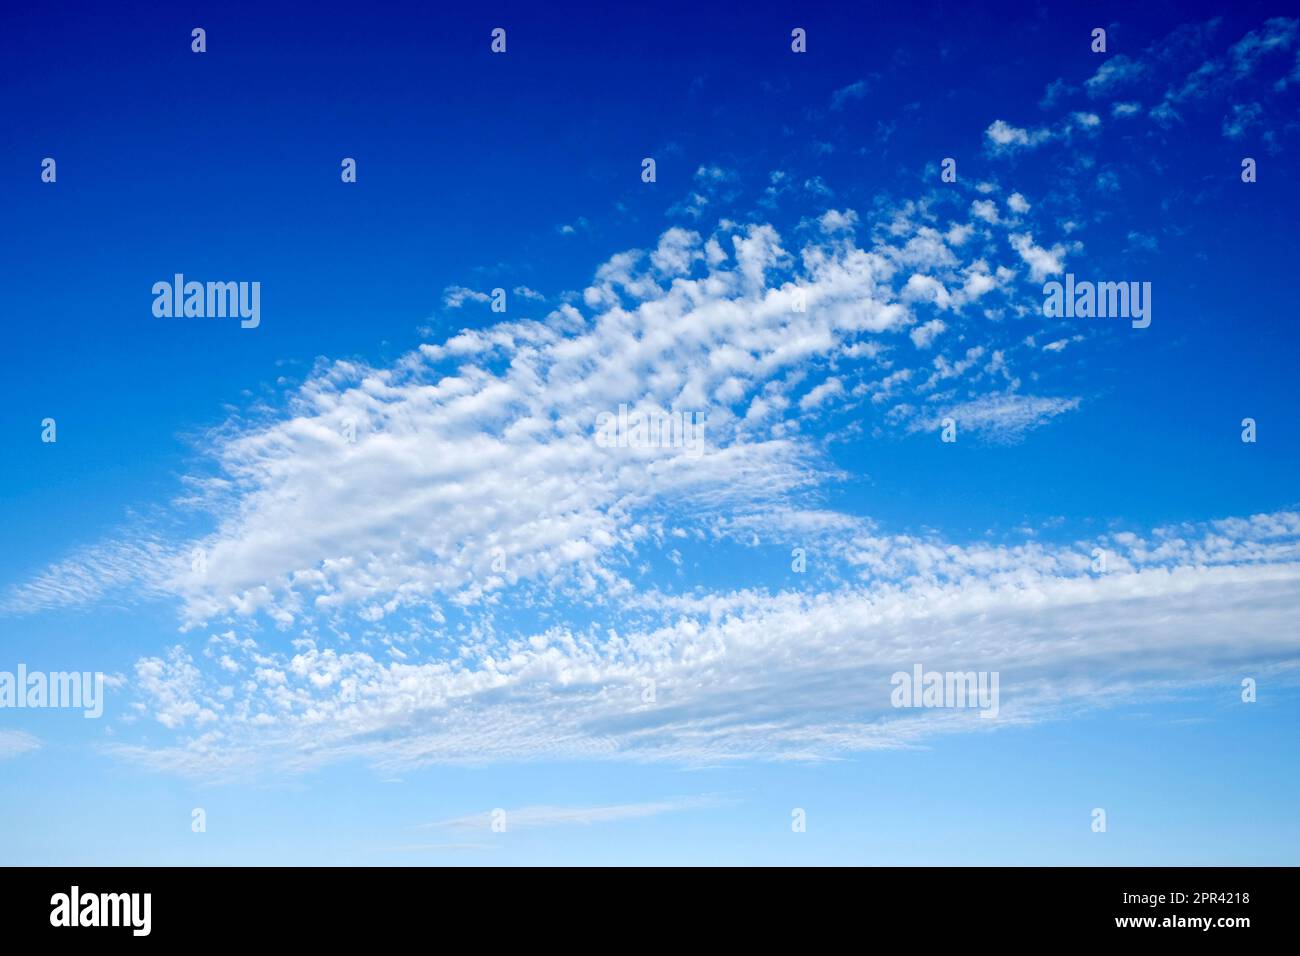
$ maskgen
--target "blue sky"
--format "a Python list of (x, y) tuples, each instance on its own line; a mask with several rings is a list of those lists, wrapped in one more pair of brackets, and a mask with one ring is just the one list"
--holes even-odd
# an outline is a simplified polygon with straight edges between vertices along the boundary
[[(103, 13), (19, 10), (0, 40), (0, 101), (9, 120), (0, 159), (8, 304), (0, 425), (8, 455), (0, 479), (0, 670), (103, 671), (110, 684), (101, 720), (66, 710), (0, 710), (0, 860), (16, 863), (1295, 863), (1300, 569), (1293, 262), (1300, 91), (1300, 24), (1285, 4), (937, 5), (874, 11), (758, 3), (737, 14), (687, 5), (447, 12), (396, 4), (305, 16), (280, 5), (125, 5)], [(1001, 713), (892, 708), (890, 674), (914, 666), (1001, 674)], [(151, 287), (179, 272), (193, 280), (261, 282), (261, 322), (153, 316)], [(1151, 283), (1151, 324), (1043, 315), (1044, 283), (1076, 279)], [(620, 406), (705, 414), (705, 451), (597, 446), (595, 422)], [(507, 30), (506, 53), (489, 51), (492, 28)], [(342, 158), (357, 160), (357, 183), (340, 181)], [(190, 52), (192, 28), (207, 30), (207, 52)]]

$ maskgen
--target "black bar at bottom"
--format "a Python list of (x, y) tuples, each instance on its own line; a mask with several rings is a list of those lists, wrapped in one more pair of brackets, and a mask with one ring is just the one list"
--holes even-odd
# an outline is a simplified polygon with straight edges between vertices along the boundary
[(75, 934), (77, 943), (241, 943), (259, 940), (362, 944), (412, 933), (438, 947), (453, 946), (462, 933), (543, 944), (568, 940), (594, 946), (683, 941), (696, 932), (707, 937), (802, 936), (805, 943), (849, 933), (864, 943), (880, 930), (919, 933), (924, 942), (1005, 938), (1024, 934), (1064, 939), (1204, 940), (1218, 945), (1283, 936), (1294, 923), (1294, 868), (1111, 868), (563, 869), (410, 869), (240, 868), (11, 868), (1, 871), (0, 930), (7, 943), (40, 937), (51, 942)]

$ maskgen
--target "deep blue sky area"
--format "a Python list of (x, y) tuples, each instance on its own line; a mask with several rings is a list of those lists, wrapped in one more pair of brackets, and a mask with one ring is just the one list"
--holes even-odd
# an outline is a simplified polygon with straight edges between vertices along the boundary
[[(1058, 74), (1080, 78), (1093, 64), (1075, 51), (1093, 23), (1112, 24), (1110, 43), (1144, 46), (1196, 13), (1185, 4), (1063, 5), (1036, 12), (1023, 5), (943, 4), (866, 12), (847, 5), (759, 5), (723, 11), (700, 5), (500, 7), (481, 12), (397, 4), (304, 12), (271, 5), (120, 5), (110, 11), (47, 7), (13, 11), (3, 38), (5, 265), (10, 281), (8, 355), (0, 423), (10, 432), (66, 408), (61, 452), (77, 447), (77, 461), (23, 490), (25, 515), (67, 514), (69, 482), (94, 478), (95, 500), (77, 502), (78, 518), (100, 528), (132, 503), (132, 482), (164, 489), (180, 437), (284, 376), (300, 378), (316, 356), (394, 356), (415, 344), (419, 325), (444, 334), (484, 316), (438, 315), (440, 290), (453, 283), (523, 283), (549, 294), (583, 286), (596, 263), (667, 226), (664, 213), (704, 162), (734, 167), (756, 180), (816, 139), (838, 147), (808, 163), (847, 200), (902, 193), (939, 155), (961, 155), (964, 172), (993, 166), (976, 151), (986, 117), (998, 112), (1033, 121), (1043, 86)], [(1166, 221), (1190, 233), (1141, 266), (1156, 279), (1162, 313), (1179, 324), (1143, 347), (1160, 355), (1140, 370), (1107, 374), (1092, 364), (1073, 373), (1118, 414), (1130, 403), (1172, 440), (1162, 469), (1143, 459), (1144, 436), (1134, 438), (1129, 462), (1154, 469), (1137, 483), (1106, 473), (1089, 476), (1129, 514), (1126, 489), (1138, 484), (1197, 497), (1163, 517), (1185, 518), (1241, 484), (1243, 473), (1197, 491), (1207, 427), (1235, 439), (1239, 408), (1285, 403), (1295, 334), (1285, 301), (1294, 194), (1275, 157), (1249, 194), (1210, 190), (1239, 161), (1237, 145), (1203, 140), (1191, 151), (1172, 141), (1155, 150), (1135, 136), (1099, 146), (1100, 156), (1141, 170), (1115, 217), (1132, 222)], [(268, 322), (252, 336), (232, 328), (158, 323), (142, 305), (150, 284), (179, 270), (193, 277), (262, 276)], [(867, 76), (872, 85), (867, 103), (812, 125), (831, 92)], [(48, 154), (59, 161), (58, 189), (42, 188), (34, 163)], [(809, 29), (810, 53), (791, 57), (786, 39), (791, 22)], [(1271, 8), (1234, 4), (1228, 24), (1257, 24)], [(1269, 423), (1270, 434), (1295, 448), (1297, 432), (1290, 414)], [(487, 35), (497, 23), (509, 26), (507, 56), (492, 56)], [(1076, 422), (1065, 442), (1078, 452), (1102, 436)], [(1063, 450), (1046, 482), (1089, 467)], [(23, 550), (57, 546), (47, 526), (22, 535)], [(341, 157), (360, 163), (356, 189), (338, 189)], [(191, 25), (206, 25), (210, 49), (200, 57), (188, 50)], [(639, 189), (639, 160), (657, 156), (655, 189)], [(17, 464), (38, 468), (39, 447), (19, 442)], [(582, 217), (591, 227), (561, 240), (555, 227)], [(1123, 269), (1122, 249), (1096, 248), (1095, 254)], [(115, 421), (133, 435), (124, 457)], [(881, 143), (877, 125), (890, 122), (898, 133)]]

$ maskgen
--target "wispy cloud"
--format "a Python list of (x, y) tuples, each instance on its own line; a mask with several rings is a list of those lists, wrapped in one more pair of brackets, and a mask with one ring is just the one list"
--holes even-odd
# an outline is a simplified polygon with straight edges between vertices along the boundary
[[(135, 661), (131, 714), (152, 732), (112, 751), (155, 768), (208, 777), (363, 759), (383, 768), (544, 758), (713, 764), (739, 760), (808, 761), (921, 744), (936, 734), (992, 729), (964, 713), (901, 714), (889, 707), (889, 673), (917, 661), (1002, 670), (1006, 697), (997, 727), (1032, 721), (1159, 687), (1193, 686), (1245, 665), (1285, 673), (1296, 657), (1300, 522), (1291, 511), (1169, 528), (1136, 528), (1049, 547), (1027, 536), (1005, 545), (879, 529), (870, 518), (825, 508), (826, 491), (844, 478), (816, 424), (899, 442), (932, 441), (944, 417), (979, 443), (1023, 443), (1069, 414), (1088, 414), (1087, 397), (1047, 380), (1066, 345), (1084, 355), (1094, 332), (1041, 315), (1041, 283), (1085, 251), (1054, 216), (1060, 205), (1019, 183), (989, 180), (850, 210), (821, 175), (771, 172), (757, 201), (763, 216), (722, 213), (746, 187), (736, 169), (704, 162), (671, 213), (689, 221), (593, 264), (588, 285), (549, 298), (554, 308), (459, 332), (383, 363), (325, 360), (275, 408), (212, 431), (201, 449), (216, 478), (195, 479), (210, 526), (193, 537), (140, 534), (80, 550), (8, 591), (7, 612), (89, 604), (126, 592), (174, 601), (186, 639)], [(705, 413), (708, 442), (696, 458), (665, 448), (605, 449), (592, 440), (597, 416), (623, 407)], [(997, 157), (1092, 140), (1113, 117), (1136, 116), (1127, 99), (1022, 128), (1000, 119), (969, 133)], [(790, 588), (775, 573), (741, 588), (690, 581), (682, 592), (677, 572), (722, 546), (785, 571), (794, 534), (828, 570), (816, 585)], [(512, 827), (588, 824), (690, 809), (673, 801), (584, 808), (527, 807), (511, 812)], [(1082, 87), (1094, 101), (1120, 94), (1171, 63), (1154, 53), (1138, 62), (1114, 58)], [(1273, 25), (1180, 91), (1264, 62), (1294, 40)], [(448, 309), (489, 301), (489, 294), (453, 284), (442, 295)], [(766, 217), (783, 203), (798, 204), (797, 226), (782, 230)], [(865, 80), (832, 93), (832, 110), (865, 96)], [(1067, 173), (1091, 184), (1113, 174), (1082, 161)], [(1260, 119), (1247, 105), (1224, 114), (1243, 132)], [(461, 830), (485, 824), (471, 815), (431, 825)], [(513, 296), (533, 309), (541, 294), (513, 285)], [(1130, 233), (1132, 249), (1152, 249), (1150, 236)], [(1105, 574), (1093, 567), (1097, 550), (1110, 556)]]
[(25, 732), (9, 730), (0, 730), (0, 760), (12, 758), (38, 750), (41, 746), (40, 740), (34, 736)]
[[(730, 806), (736, 802), (735, 798), (722, 795), (702, 795), (649, 802), (580, 807), (534, 806), (515, 809), (503, 808), (508, 830), (531, 829), (578, 825), (585, 826), (658, 816), (666, 814)], [(468, 830), (490, 830), (494, 820), (493, 810), (421, 825), (426, 828), (444, 828)]]
[[(599, 266), (577, 305), (563, 305), (539, 320), (506, 321), (423, 346), (384, 368), (348, 361), (324, 364), (272, 414), (216, 430), (204, 450), (218, 473), (202, 503), (217, 519), (214, 532), (190, 541), (128, 540), (87, 549), (10, 591), (10, 611), (91, 602), (112, 586), (145, 588), (183, 601), (185, 627), (266, 619), (279, 628), (341, 614), (372, 623), (416, 607), (438, 614), (510, 592), (527, 602), (615, 595), (632, 589), (626, 559), (646, 545), (647, 523), (679, 511), (758, 511), (783, 494), (833, 479), (820, 446), (791, 427), (798, 414), (833, 414), (865, 392), (881, 404), (880, 427), (910, 432), (915, 413), (899, 391), (913, 387), (921, 398), (941, 380), (968, 402), (1004, 388), (1013, 361), (1038, 362), (1041, 353), (965, 310), (993, 300), (1026, 308), (1013, 279), (1026, 263), (1032, 282), (1062, 269), (1063, 245), (1039, 246), (1028, 233), (1008, 232), (1031, 207), (1017, 192), (1007, 201), (1012, 217), (978, 216), (940, 232), (935, 217), (912, 206), (888, 212), (889, 239), (859, 248), (852, 234), (857, 212), (841, 209), (792, 255), (773, 225), (722, 221), (710, 235), (674, 226), (650, 249), (619, 252)], [(709, 441), (690, 460), (670, 449), (634, 449), (638, 467), (592, 440), (597, 416), (622, 406), (706, 413)], [(923, 353), (964, 335), (1003, 339), (989, 357), (985, 346), (918, 358), (914, 376), (878, 366), (867, 344), (902, 339)], [(445, 293), (448, 306), (488, 296), (454, 285)], [(703, 180), (729, 183), (733, 174), (718, 167), (700, 167)]]
[(1044, 426), (1058, 415), (1077, 409), (1080, 403), (1079, 399), (1048, 398), (1015, 394), (987, 396), (986, 397), (946, 408), (942, 414), (929, 423), (929, 430), (938, 431), (943, 418), (952, 418), (959, 427), (998, 442), (1008, 443), (1022, 440), (1029, 431)]
[(834, 111), (842, 110), (850, 102), (863, 99), (867, 96), (873, 81), (869, 79), (860, 79), (833, 92), (830, 102), (830, 109)]
[[(417, 662), (386, 662), (363, 650), (341, 652), (302, 640), (291, 654), (230, 636), (210, 638), (202, 656), (213, 662), (227, 655), (239, 666), (237, 678), (178, 647), (168, 657), (141, 662), (151, 673), (143, 712), (174, 721), (184, 736), (172, 745), (117, 745), (113, 752), (158, 768), (207, 778), (274, 766), (289, 773), (359, 756), (382, 768), (504, 760), (569, 759), (713, 764), (738, 760), (826, 760), (865, 750), (914, 746), (936, 734), (1004, 727), (1161, 689), (1196, 685), (1242, 668), (1285, 676), (1300, 648), (1293, 622), (1300, 611), (1300, 515), (1290, 512), (1133, 532), (1113, 532), (1067, 546), (955, 544), (936, 537), (883, 536), (848, 516), (804, 525), (804, 538), (822, 563), (834, 562), (849, 583), (823, 592), (698, 589), (678, 597), (651, 589), (630, 595), (598, 629), (557, 626), (516, 638), (482, 635), (448, 656)], [(916, 661), (1002, 673), (1002, 710), (998, 721), (980, 720), (965, 712), (900, 713), (889, 706), (889, 674)], [(789, 540), (788, 524), (774, 515), (720, 528), (714, 533), (766, 548)]]

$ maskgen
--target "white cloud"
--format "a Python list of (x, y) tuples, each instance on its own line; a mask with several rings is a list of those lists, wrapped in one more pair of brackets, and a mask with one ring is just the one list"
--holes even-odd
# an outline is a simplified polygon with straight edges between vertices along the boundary
[(1230, 48), (1228, 56), (1234, 76), (1240, 79), (1252, 73), (1262, 59), (1271, 54), (1288, 50), (1295, 46), (1300, 20), (1292, 18), (1276, 17), (1268, 20), (1259, 29), (1249, 32), (1239, 41)]
[(1044, 425), (1056, 416), (1079, 407), (1079, 399), (1052, 398), (1007, 394), (990, 396), (947, 408), (929, 423), (930, 430), (939, 430), (941, 418), (950, 417), (956, 420), (959, 429), (971, 431), (997, 442), (1013, 442), (1022, 439), (1027, 432)]
[(918, 302), (928, 302), (940, 309), (948, 309), (952, 303), (952, 298), (945, 286), (931, 275), (913, 274), (909, 278), (902, 291), (902, 298), (909, 303)]
[(38, 750), (41, 746), (39, 739), (25, 732), (9, 730), (0, 730), (0, 760), (8, 759)]
[(1259, 103), (1250, 103), (1246, 104), (1234, 104), (1231, 108), (1229, 114), (1224, 117), (1222, 125), (1222, 133), (1226, 138), (1236, 140), (1242, 139), (1251, 128), (1259, 124), (1263, 109)]
[(814, 176), (804, 181), (804, 189), (814, 195), (822, 197), (829, 197), (833, 196), (833, 191), (825, 182), (821, 176)]
[(445, 305), (449, 308), (459, 308), (467, 301), (485, 303), (490, 300), (489, 294), (470, 289), (465, 287), (453, 285), (444, 290), (443, 299)]
[(1032, 234), (1024, 233), (1009, 235), (1010, 243), (1030, 269), (1031, 279), (1035, 282), (1042, 282), (1047, 276), (1061, 273), (1064, 268), (1065, 247), (1057, 244), (1048, 249), (1035, 245)]
[(703, 258), (703, 254), (700, 249), (701, 237), (695, 232), (675, 227), (669, 229), (661, 236), (658, 247), (650, 256), (651, 263), (660, 272), (667, 276), (684, 275), (689, 273), (694, 262)]
[(996, 151), (1013, 151), (1017, 149), (1032, 149), (1050, 140), (1053, 135), (1049, 129), (1041, 128), (1030, 130), (1013, 126), (998, 118), (986, 130), (986, 136)]
[(584, 217), (579, 217), (572, 223), (567, 223), (557, 226), (556, 230), (560, 235), (569, 236), (575, 235), (580, 231), (587, 231), (590, 227), (590, 222)]
[[(1154, 535), (1151, 545), (1116, 540), (1116, 575), (1092, 577), (1086, 548), (1004, 547), (878, 533), (867, 519), (803, 506), (839, 477), (818, 436), (800, 431), (814, 409), (852, 402), (871, 427), (917, 442), (945, 409), (966, 437), (1013, 442), (1080, 405), (1078, 398), (1017, 395), (1010, 363), (1044, 360), (1020, 330), (961, 313), (976, 298), (1015, 295), (1013, 250), (1036, 278), (1062, 269), (1064, 246), (1039, 247), (1025, 225), (946, 223), (919, 201), (885, 211), (864, 248), (839, 224), (793, 248), (770, 224), (722, 222), (711, 233), (669, 228), (652, 248), (620, 251), (595, 268), (590, 287), (541, 319), (506, 321), (423, 346), (386, 366), (326, 361), (277, 408), (229, 422), (209, 438), (210, 472), (192, 482), (213, 526), (193, 541), (148, 536), (81, 552), (10, 593), (9, 610), (92, 601), (117, 588), (176, 599), (184, 627), (207, 638), (138, 659), (131, 691), (162, 740), (114, 746), (117, 753), (179, 772), (222, 775), (261, 765), (295, 770), (356, 757), (386, 766), (553, 757), (694, 762), (823, 759), (870, 748), (908, 746), (938, 731), (981, 726), (960, 714), (901, 715), (888, 708), (888, 674), (901, 665), (967, 648), (975, 661), (1007, 668), (1008, 721), (1030, 720), (1090, 693), (1121, 693), (1149, 680), (1203, 680), (1227, 653), (1281, 663), (1294, 648), (1267, 627), (1295, 608), (1295, 518), (1216, 526), (1201, 547)], [(794, 533), (839, 569), (831, 590), (658, 592), (638, 575), (650, 560), (689, 569), (710, 545), (785, 548)], [(606, 449), (594, 442), (595, 416), (619, 407), (706, 411), (709, 439), (697, 458), (669, 449)], [(1188, 591), (1218, 607), (1254, 610), (1231, 618), (1189, 615)], [(1174, 654), (1190, 625), (1205, 653)], [(1115, 680), (1090, 684), (1079, 675), (1100, 662)], [(945, 319), (919, 323), (912, 309), (945, 309)], [(1132, 666), (1130, 641), (1155, 655)], [(644, 680), (656, 681), (657, 701), (643, 702)], [(496, 610), (527, 619), (505, 628)]]
[[(135, 661), (132, 689), (151, 734), (113, 751), (162, 769), (221, 776), (257, 766), (298, 770), (354, 758), (386, 767), (547, 758), (701, 762), (832, 759), (874, 748), (912, 746), (937, 733), (991, 728), (968, 712), (899, 713), (888, 706), (890, 672), (917, 663), (1003, 672), (1003, 727), (1142, 691), (1214, 681), (1239, 662), (1284, 675), (1300, 649), (1300, 516), (1288, 512), (1097, 537), (1071, 545), (995, 544), (881, 532), (869, 519), (820, 509), (819, 495), (841, 475), (804, 425), (833, 400), (855, 403), (868, 427), (919, 443), (949, 415), (966, 438), (1012, 443), (1081, 406), (1080, 398), (1022, 395), (992, 307), (1016, 311), (1013, 249), (1035, 283), (1064, 270), (1065, 245), (1034, 242), (1043, 225), (1004, 219), (992, 198), (972, 203), (969, 222), (943, 222), (926, 200), (903, 203), (859, 233), (857, 212), (828, 210), (793, 235), (816, 237), (797, 248), (762, 221), (665, 231), (653, 246), (616, 253), (594, 269), (591, 284), (540, 320), (503, 322), (424, 346), (387, 365), (326, 361), (277, 408), (217, 428), (205, 448), (214, 473), (191, 480), (212, 528), (192, 541), (146, 534), (80, 551), (10, 592), (5, 611), (93, 602), (123, 589), (176, 600), (191, 639)], [(825, 587), (657, 590), (637, 575), (650, 560), (689, 568), (697, 550), (723, 544), (781, 565), (796, 534), (834, 571)], [(592, 438), (596, 416), (619, 407), (708, 412), (708, 443), (696, 459), (665, 449), (601, 449)], [(512, 812), (512, 826), (594, 823), (686, 809), (681, 801), (581, 808), (527, 807)], [(1102, 126), (1098, 113), (1073, 112), (1053, 127), (1019, 128), (997, 119), (984, 132), (992, 153), (1023, 151)], [(718, 165), (702, 165), (678, 212), (699, 222), (739, 177)], [(821, 209), (827, 183), (773, 172), (767, 199), (788, 195)], [(1286, 29), (1273, 28), (1233, 52), (1231, 62), (1253, 68)], [(1119, 85), (1128, 66), (1116, 56), (1085, 85), (1091, 96)], [(1055, 366), (1065, 338), (1038, 348), (1029, 336), (1017, 361)], [(0, 757), (39, 747), (30, 735), (0, 731)], [(443, 291), (449, 309), (489, 296), (457, 284)], [(1221, 65), (1189, 79), (1188, 97), (1227, 72)], [(1092, 571), (1095, 546), (1114, 555), (1108, 574)], [(866, 92), (856, 83), (834, 94), (833, 109)], [(971, 322), (962, 307), (985, 296), (987, 312)], [(1028, 216), (1029, 201), (1012, 191), (1005, 208)], [(440, 826), (481, 825), (482, 817), (461, 817)], [(946, 313), (921, 324), (912, 309)]]
[(985, 131), (985, 135), (989, 152), (995, 156), (1012, 155), (1023, 150), (1032, 150), (1054, 141), (1071, 142), (1078, 131), (1094, 132), (1101, 126), (1101, 118), (1096, 113), (1076, 111), (1061, 120), (1053, 127), (1022, 128), (1014, 126), (1000, 119), (993, 122)]
[(829, 399), (844, 394), (843, 382), (837, 378), (830, 378), (812, 389), (800, 399), (799, 407), (804, 410), (815, 408), (823, 404)]
[[(507, 831), (578, 825), (584, 826), (635, 819), (642, 819), (672, 813), (729, 806), (734, 803), (734, 799), (712, 795), (703, 795), (696, 797), (676, 798), (658, 801), (585, 807), (532, 806), (513, 809), (504, 807)], [(421, 825), (428, 828), (490, 831), (495, 818), (493, 810)]]
[(928, 348), (939, 334), (946, 330), (947, 326), (942, 320), (934, 319), (912, 330), (910, 336), (913, 343), (918, 349)]
[[(858, 518), (804, 525), (822, 562), (837, 560), (859, 575), (859, 583), (825, 592), (696, 591), (680, 597), (645, 591), (626, 600), (622, 614), (588, 630), (557, 626), (519, 638), (481, 634), (450, 656), (413, 664), (380, 662), (364, 651), (339, 653), (302, 642), (296, 651), (246, 650), (286, 676), (286, 686), (242, 683), (231, 701), (217, 701), (218, 719), (170, 746), (115, 746), (115, 752), (163, 769), (216, 777), (264, 764), (296, 771), (359, 756), (387, 769), (431, 763), (551, 758), (715, 763), (732, 760), (820, 760), (872, 749), (911, 746), (937, 733), (1011, 726), (1077, 707), (1218, 680), (1223, 693), (1233, 693), (1240, 666), (1292, 682), (1300, 640), (1292, 624), (1300, 607), (1300, 515), (1287, 512), (1135, 533), (1112, 533), (1059, 548), (1032, 541), (1011, 547), (877, 534)], [(903, 712), (889, 707), (890, 674), (916, 662), (935, 669), (996, 670), (1001, 674), (1001, 714), (994, 722), (965, 711)], [(791, 534), (779, 509), (715, 531), (780, 544)], [(145, 704), (191, 695), (205, 701), (224, 678), (209, 673), (198, 688), (181, 672), (179, 688), (152, 687)], [(312, 678), (335, 671), (352, 696)], [(1110, 556), (1106, 574), (1093, 571), (1094, 548)], [(642, 699), (646, 679), (656, 682), (656, 701)]]
[(705, 182), (722, 183), (734, 180), (737, 176), (734, 172), (717, 165), (702, 165), (695, 171), (695, 179)]
[[(918, 205), (887, 212), (889, 239), (861, 249), (841, 229), (790, 254), (771, 225), (722, 222), (712, 235), (671, 227), (653, 249), (619, 252), (600, 265), (581, 299), (590, 314), (565, 304), (539, 320), (506, 321), (421, 347), (385, 368), (348, 361), (325, 363), (277, 409), (214, 430), (205, 451), (212, 465), (189, 504), (214, 516), (212, 532), (184, 542), (147, 532), (83, 551), (10, 590), (3, 607), (10, 612), (93, 602), (114, 591), (180, 599), (185, 627), (263, 620), (282, 630), (322, 617), (352, 616), (372, 625), (416, 608), (435, 614), (510, 594), (515, 600), (591, 599), (632, 589), (626, 562), (648, 540), (647, 522), (670, 508), (763, 509), (774, 497), (827, 480), (817, 443), (797, 433), (793, 413), (848, 388), (844, 375), (827, 376), (831, 360), (874, 363), (889, 338), (907, 331), (916, 347), (928, 350), (970, 302), (1012, 287), (1013, 268), (988, 260), (997, 249), (959, 223), (940, 233)], [(698, 458), (669, 449), (605, 449), (594, 442), (595, 421), (621, 405), (708, 415), (707, 440)], [(886, 369), (892, 386), (870, 390), (874, 406), (897, 394), (900, 408), (884, 407), (878, 427), (907, 430), (918, 414), (903, 389), (929, 394), (939, 382), (961, 381), (966, 400), (978, 399), (990, 376), (1010, 377), (1006, 369), (980, 371), (984, 346), (971, 346), (966, 358), (911, 370)], [(1035, 274), (1059, 268), (1063, 248), (1040, 249), (1025, 233), (1010, 238)], [(918, 325), (910, 309), (921, 303), (953, 314)], [(958, 336), (999, 334), (987, 320), (957, 328)], [(453, 285), (450, 301), (485, 295)], [(795, 311), (796, 286), (806, 298), (805, 312)]]
[(852, 232), (858, 224), (858, 217), (854, 210), (827, 210), (818, 221), (823, 231), (828, 234), (833, 234), (839, 232)]
[(1094, 98), (1111, 95), (1116, 91), (1124, 87), (1129, 86), (1141, 79), (1146, 73), (1147, 69), (1143, 61), (1132, 59), (1121, 52), (1107, 58), (1092, 77), (1085, 81), (1084, 86), (1089, 96)]

